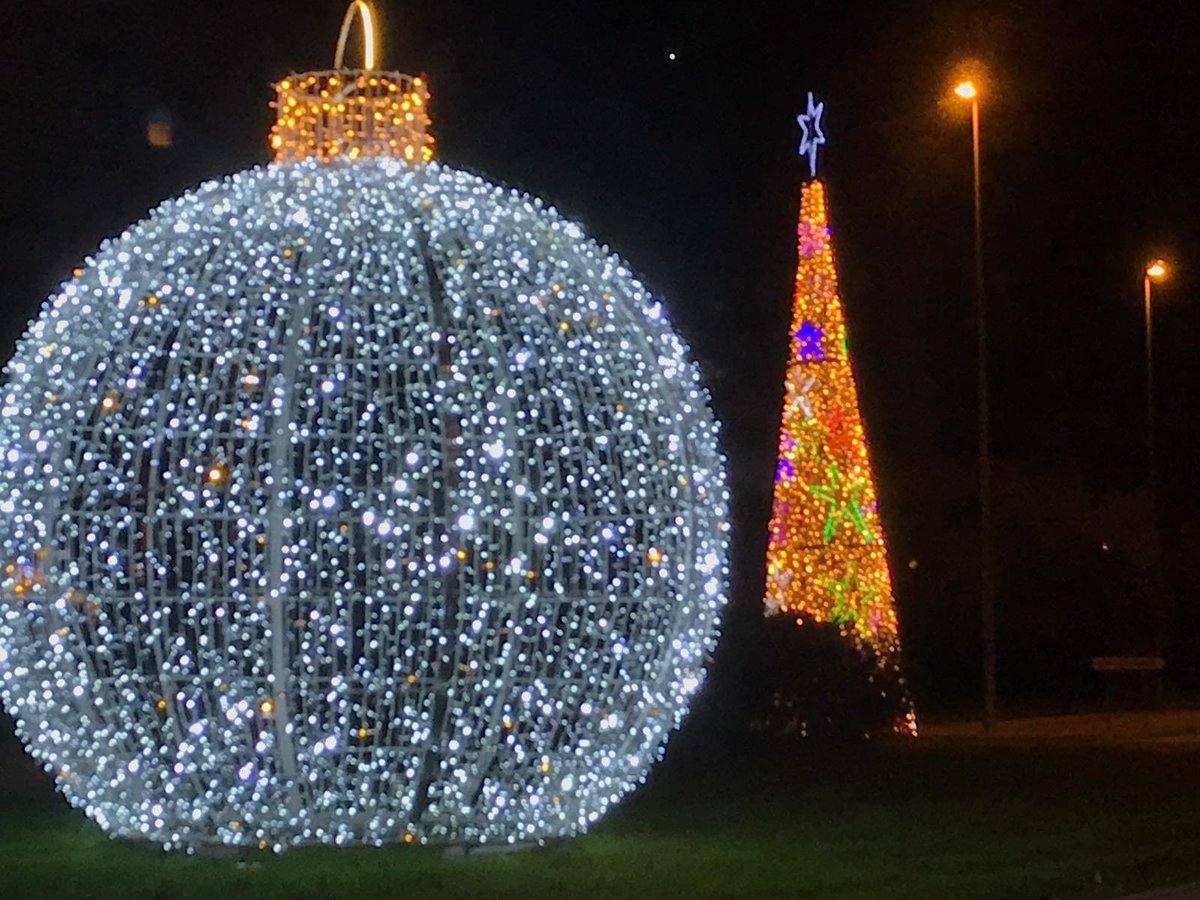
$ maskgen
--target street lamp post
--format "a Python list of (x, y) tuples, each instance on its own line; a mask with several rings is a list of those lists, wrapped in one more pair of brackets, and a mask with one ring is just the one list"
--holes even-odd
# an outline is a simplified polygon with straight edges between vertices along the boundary
[(1152, 531), (1157, 534), (1155, 435), (1155, 425), (1153, 379), (1152, 283), (1164, 281), (1168, 273), (1166, 263), (1161, 259), (1153, 259), (1146, 264), (1143, 271), (1143, 284), (1146, 376), (1145, 380), (1146, 398), (1146, 456), (1148, 487), (1150, 493), (1151, 525)]
[[(1158, 522), (1157, 479), (1155, 445), (1155, 422), (1153, 368), (1153, 350), (1152, 285), (1165, 279), (1169, 272), (1164, 260), (1156, 258), (1148, 261), (1143, 268), (1143, 296), (1144, 314), (1146, 415), (1145, 427), (1147, 482), (1152, 562), (1150, 581), (1151, 589), (1156, 593), (1161, 592), (1161, 548)], [(1155, 624), (1153, 636), (1156, 655), (1162, 656), (1164, 635), (1162, 629), (1163, 623), (1160, 619)]]
[(980, 612), (983, 665), (983, 726), (990, 730), (996, 722), (996, 674), (995, 607), (989, 407), (987, 353), (987, 328), (984, 283), (981, 186), (979, 91), (973, 81), (967, 80), (955, 85), (954, 92), (961, 99), (970, 103), (973, 153), (975, 285), (976, 290), (978, 426), (978, 468), (980, 503)]

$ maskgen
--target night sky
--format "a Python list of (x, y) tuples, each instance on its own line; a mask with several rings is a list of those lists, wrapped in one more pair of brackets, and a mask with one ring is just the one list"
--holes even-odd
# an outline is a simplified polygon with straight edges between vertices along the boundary
[[(1200, 400), (1200, 264), (1200, 134), (1195, 93), (1200, 77), (1200, 8), (1191, 2), (987, 3), (474, 3), (381, 1), (384, 67), (429, 75), (440, 159), (546, 198), (628, 259), (666, 305), (702, 366), (724, 429), (735, 491), (734, 622), (757, 608), (787, 338), (797, 199), (806, 166), (796, 154), (797, 116), (810, 89), (827, 104), (821, 174), (828, 185), (854, 363), (878, 477), (917, 702), (929, 709), (970, 708), (977, 696), (974, 307), (972, 294), (970, 140), (966, 111), (947, 92), (964, 63), (983, 74), (984, 204), (996, 460), (1001, 704), (1071, 704), (1087, 693), (1086, 662), (1092, 654), (1160, 649), (1168, 655), (1175, 687), (1194, 685), (1200, 661), (1190, 649), (1200, 591), (1190, 568), (1200, 549)], [(13, 9), (3, 36), (4, 173), (0, 207), (0, 343), (6, 355), (41, 301), (83, 256), (159, 202), (209, 178), (265, 162), (271, 83), (291, 71), (329, 66), (343, 0), (209, 2), (79, 1)], [(1172, 606), (1151, 647), (1145, 596), (1113, 585), (1136, 584), (1144, 547), (1141, 264), (1151, 254), (1174, 263), (1155, 312), (1164, 549)], [(170, 120), (174, 144), (162, 150), (146, 142), (149, 119)]]

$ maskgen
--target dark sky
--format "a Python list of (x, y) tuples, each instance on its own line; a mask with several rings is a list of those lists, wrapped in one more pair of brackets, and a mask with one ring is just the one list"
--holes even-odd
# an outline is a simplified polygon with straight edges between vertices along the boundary
[[(1112, 498), (1139, 485), (1142, 409), (1140, 264), (1152, 252), (1174, 260), (1174, 278), (1161, 290), (1157, 324), (1165, 504), (1170, 515), (1194, 523), (1197, 490), (1200, 284), (1200, 192), (1196, 90), (1200, 79), (1200, 7), (1191, 2), (793, 3), (480, 3), (381, 1), (385, 66), (429, 74), (440, 159), (543, 196), (624, 255), (665, 301), (702, 364), (723, 423), (737, 490), (737, 601), (745, 610), (757, 602), (794, 264), (793, 226), (804, 165), (796, 155), (796, 117), (810, 88), (826, 103), (824, 159), (853, 352), (897, 567), (911, 557), (948, 568), (973, 553), (974, 325), (971, 286), (970, 143), (964, 111), (944, 98), (957, 66), (970, 59), (988, 72), (983, 105), (987, 279), (991, 308), (994, 429), (999, 462), (1046, 492), (998, 523), (1012, 541), (1029, 526), (1021, 517), (1043, 501), (1069, 520), (1074, 496)], [(265, 161), (271, 83), (289, 71), (329, 66), (343, 1), (174, 2), (73, 0), (11, 10), (3, 37), (4, 171), (0, 209), (0, 342), (5, 354), (41, 300), (82, 256), (158, 202), (206, 179)], [(900, 578), (898, 588), (919, 694), (974, 669), (973, 583), (960, 573)], [(1000, 567), (1033, 566), (1032, 576), (1001, 586), (1001, 667), (1035, 651), (1015, 638), (1040, 598), (1003, 596), (1054, 576), (1054, 559), (1023, 563), (1018, 546)], [(166, 114), (174, 126), (173, 148), (147, 146), (146, 119)]]

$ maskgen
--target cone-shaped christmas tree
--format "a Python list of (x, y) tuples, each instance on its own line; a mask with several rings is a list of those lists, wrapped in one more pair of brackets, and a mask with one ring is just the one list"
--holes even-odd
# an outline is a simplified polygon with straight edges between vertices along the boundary
[(862, 652), (872, 654), (880, 675), (880, 687), (895, 696), (897, 729), (915, 732), (916, 717), (900, 676), (898, 624), (876, 494), (848, 351), (846, 329), (838, 285), (824, 187), (815, 177), (802, 186), (797, 234), (798, 252), (791, 335), (768, 546), (765, 604), (767, 613), (795, 616), (798, 623), (831, 623)]

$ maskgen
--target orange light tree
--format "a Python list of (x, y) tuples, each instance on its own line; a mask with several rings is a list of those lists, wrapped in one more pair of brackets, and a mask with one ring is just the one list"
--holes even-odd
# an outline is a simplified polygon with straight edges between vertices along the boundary
[[(791, 335), (768, 546), (765, 600), (766, 613), (795, 616), (797, 623), (831, 623), (861, 651), (872, 653), (877, 666), (891, 677), (880, 680), (881, 689), (895, 691), (897, 729), (916, 733), (915, 713), (900, 676), (898, 623), (876, 493), (847, 345), (847, 336), (829, 227), (824, 185), (815, 177), (802, 186), (797, 235), (798, 252)], [(812, 147), (807, 126), (804, 141)]]

